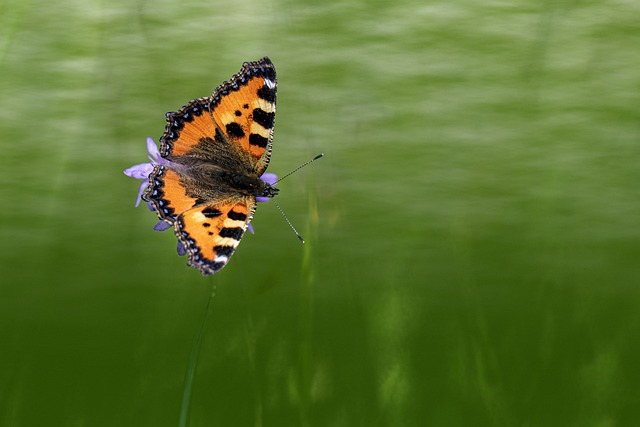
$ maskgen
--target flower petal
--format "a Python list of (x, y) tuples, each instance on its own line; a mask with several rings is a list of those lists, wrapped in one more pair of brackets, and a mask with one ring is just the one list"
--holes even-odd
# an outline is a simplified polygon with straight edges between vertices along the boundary
[(186, 249), (180, 240), (178, 240), (177, 247), (177, 251), (179, 255), (179, 256), (183, 256), (187, 253)]
[(155, 164), (176, 169), (179, 168), (179, 164), (170, 161), (161, 156), (156, 144), (150, 136), (146, 141), (149, 154), (148, 158), (151, 160), (152, 165), (156, 165)]
[(259, 178), (263, 181), (271, 185), (271, 186), (275, 185), (278, 179), (277, 175), (273, 173), (267, 172), (266, 172)]
[(156, 160), (161, 157), (158, 149), (156, 144), (152, 138), (148, 137), (147, 136), (146, 143), (148, 152), (150, 156), (153, 160)]
[(130, 167), (124, 170), (124, 174), (130, 177), (137, 179), (147, 179), (150, 173), (153, 171), (154, 167), (151, 163), (141, 163), (143, 164), (138, 164)]
[(170, 223), (166, 221), (162, 220), (163, 221), (160, 221), (152, 228), (156, 231), (164, 231), (172, 227), (173, 224)]
[(139, 188), (135, 205), (135, 207), (138, 207), (141, 200), (142, 194), (148, 185), (149, 183), (150, 182), (146, 179), (144, 179)]
[(254, 230), (251, 224), (247, 224), (247, 226), (248, 230), (252, 233), (250, 234), (254, 234)]
[(255, 197), (257, 202), (262, 202), (260, 203), (268, 202), (269, 200), (269, 198), (267, 197), (257, 196)]

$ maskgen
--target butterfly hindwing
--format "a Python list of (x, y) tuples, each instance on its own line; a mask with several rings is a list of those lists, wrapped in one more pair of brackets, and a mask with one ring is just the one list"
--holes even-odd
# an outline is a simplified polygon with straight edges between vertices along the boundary
[(194, 197), (190, 196), (187, 192), (184, 182), (176, 172), (163, 166), (156, 166), (150, 179), (151, 186), (145, 194), (145, 199), (149, 201), (152, 205), (159, 218), (163, 220), (167, 218), (173, 220), (181, 213), (193, 207), (199, 201)]
[(225, 266), (231, 256), (235, 251), (252, 217), (256, 207), (255, 198), (247, 197), (236, 201), (231, 201), (224, 203), (212, 203), (198, 206), (184, 212), (176, 218), (174, 228), (179, 240), (185, 248), (188, 255), (190, 265), (199, 269), (205, 275), (213, 274)]

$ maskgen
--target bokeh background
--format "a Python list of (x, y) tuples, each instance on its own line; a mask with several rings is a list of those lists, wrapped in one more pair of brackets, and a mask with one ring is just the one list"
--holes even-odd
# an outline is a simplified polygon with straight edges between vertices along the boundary
[[(0, 202), (0, 426), (178, 426), (189, 359), (212, 290), (190, 397), (189, 426), (632, 426), (640, 419), (640, 3), (632, 0), (392, 1), (351, 0), (307, 2), (298, 0), (182, 1), (4, 0), (0, 17)], [(163, 134), (165, 112), (174, 111), (193, 98), (207, 95), (248, 61), (267, 55), (274, 61), (280, 78), (272, 172), (283, 174), (322, 151), (327, 157), (281, 183), (280, 203), (308, 242), (301, 245), (272, 204), (260, 204), (254, 223), (256, 234), (246, 236), (228, 267), (206, 279), (175, 253), (176, 236), (151, 230), (157, 219), (143, 206), (133, 209), (138, 182), (123, 175), (122, 169), (145, 160), (145, 138)]]

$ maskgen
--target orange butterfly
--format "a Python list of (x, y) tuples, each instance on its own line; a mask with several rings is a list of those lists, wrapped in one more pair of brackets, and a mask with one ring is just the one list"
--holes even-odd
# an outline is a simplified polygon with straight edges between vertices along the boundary
[(275, 68), (269, 58), (265, 57), (258, 61), (244, 63), (240, 71), (229, 80), (218, 86), (211, 96), (192, 100), (176, 112), (166, 114), (167, 122), (166, 129), (160, 140), (160, 151), (150, 137), (147, 142), (151, 162), (133, 166), (124, 171), (129, 176), (144, 180), (139, 191), (137, 205), (142, 197), (161, 220), (153, 229), (160, 231), (173, 227), (178, 239), (178, 253), (188, 255), (188, 264), (199, 269), (204, 276), (214, 274), (225, 266), (236, 249), (254, 214), (257, 201), (267, 201), (279, 192), (274, 186), (278, 178), (274, 174), (266, 173), (271, 154), (276, 104), (277, 81)]

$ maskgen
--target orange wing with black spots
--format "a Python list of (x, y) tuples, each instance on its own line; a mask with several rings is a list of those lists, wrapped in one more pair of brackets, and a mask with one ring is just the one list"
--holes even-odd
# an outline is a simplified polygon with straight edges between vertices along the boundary
[(151, 186), (147, 191), (150, 192), (148, 199), (152, 204), (160, 219), (173, 221), (179, 214), (188, 210), (195, 206), (198, 202), (197, 198), (190, 196), (184, 184), (184, 180), (174, 171), (163, 166), (156, 166), (153, 174), (153, 181), (150, 182)]
[(248, 153), (251, 162), (257, 173), (262, 174), (267, 167), (271, 152), (276, 106), (276, 96), (277, 84), (275, 70), (272, 64), (263, 60), (256, 63), (245, 63), (241, 72), (217, 88), (211, 97), (212, 101), (211, 105), (213, 119), (229, 140), (241, 146), (243, 152)]
[(206, 275), (213, 274), (225, 265), (235, 250), (256, 208), (256, 194), (247, 193), (245, 186), (258, 180), (268, 167), (271, 154), (276, 106), (277, 79), (274, 64), (266, 57), (258, 61), (244, 63), (240, 71), (216, 88), (210, 97), (193, 99), (179, 110), (166, 114), (167, 124), (161, 139), (160, 160), (149, 177), (149, 184), (142, 197), (149, 202), (160, 219), (173, 225), (177, 236), (189, 256), (189, 264), (199, 269)]
[(275, 69), (271, 61), (266, 57), (258, 61), (244, 63), (241, 70), (230, 79), (216, 88), (211, 97), (194, 99), (175, 113), (167, 113), (167, 128), (160, 140), (162, 144), (161, 153), (163, 157), (182, 155), (187, 153), (205, 137), (215, 138), (219, 130), (230, 143), (236, 144), (247, 157), (248, 161), (260, 176), (267, 168), (271, 153), (276, 106), (277, 78)]
[(172, 113), (166, 113), (167, 124), (165, 132), (160, 140), (162, 144), (161, 149), (161, 153), (163, 157), (182, 155), (188, 152), (205, 136), (213, 136), (215, 133), (215, 123), (211, 120), (210, 111), (210, 98), (198, 98), (191, 101), (176, 112)]
[(213, 274), (225, 266), (236, 249), (255, 210), (256, 204), (254, 198), (246, 198), (235, 203), (202, 205), (187, 211), (177, 217), (174, 226), (176, 234), (187, 252), (190, 265), (198, 269), (205, 275)]

